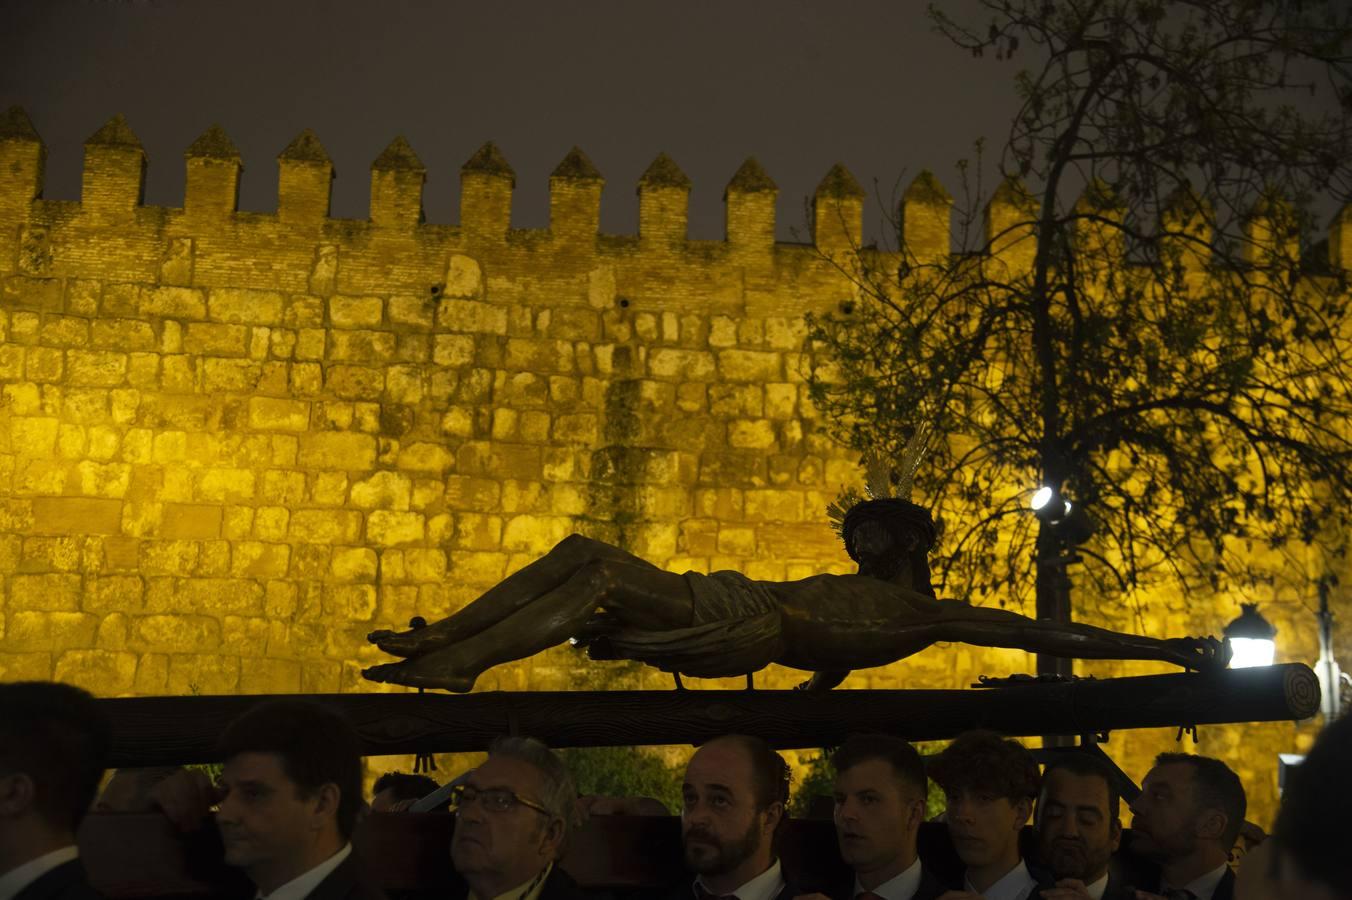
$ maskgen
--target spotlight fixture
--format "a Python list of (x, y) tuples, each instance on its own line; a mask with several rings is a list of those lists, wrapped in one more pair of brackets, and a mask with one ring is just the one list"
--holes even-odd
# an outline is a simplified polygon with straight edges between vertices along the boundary
[(1272, 665), (1275, 654), (1275, 636), (1277, 629), (1258, 612), (1257, 603), (1241, 603), (1242, 614), (1224, 628), (1224, 635), (1230, 641), (1233, 651), (1231, 668), (1244, 668)]
[(1072, 503), (1060, 495), (1056, 489), (1048, 485), (1042, 485), (1034, 493), (1030, 501), (1030, 507), (1036, 516), (1049, 524), (1057, 524), (1067, 519), (1072, 511)]

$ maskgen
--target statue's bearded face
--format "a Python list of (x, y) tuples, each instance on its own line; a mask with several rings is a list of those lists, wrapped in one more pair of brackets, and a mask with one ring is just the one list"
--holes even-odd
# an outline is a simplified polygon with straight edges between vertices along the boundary
[(880, 522), (868, 521), (859, 524), (851, 534), (853, 554), (858, 561), (858, 574), (888, 581), (896, 581), (903, 572), (909, 577), (909, 558), (918, 546), (918, 537), (908, 530), (899, 534)]

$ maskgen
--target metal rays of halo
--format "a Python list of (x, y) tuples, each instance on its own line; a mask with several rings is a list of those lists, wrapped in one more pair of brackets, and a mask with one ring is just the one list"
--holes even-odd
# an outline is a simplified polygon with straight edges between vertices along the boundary
[(914, 486), (914, 479), (923, 458), (928, 449), (933, 429), (931, 423), (926, 422), (918, 426), (895, 463), (873, 448), (866, 450), (860, 461), (865, 470), (865, 483), (863, 496), (853, 487), (844, 489), (826, 509), (827, 517), (837, 534), (843, 536), (844, 520), (850, 509), (866, 499), (909, 499)]

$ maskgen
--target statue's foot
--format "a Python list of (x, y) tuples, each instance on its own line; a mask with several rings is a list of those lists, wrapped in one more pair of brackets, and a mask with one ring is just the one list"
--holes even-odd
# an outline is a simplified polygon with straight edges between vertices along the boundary
[(361, 674), (368, 680), (383, 683), (398, 684), (411, 687), (439, 689), (457, 693), (467, 693), (471, 691), (478, 676), (464, 676), (442, 671), (437, 671), (435, 666), (419, 665), (424, 662), (420, 659), (399, 663), (381, 664), (364, 669)]
[(390, 630), (376, 630), (367, 635), (368, 641), (377, 645), (380, 649), (388, 654), (405, 658), (426, 654), (447, 645), (450, 641), (443, 629), (437, 628), (448, 620), (435, 623), (419, 628), (398, 632)]
[(1188, 669), (1203, 672), (1221, 671), (1228, 667), (1233, 652), (1228, 641), (1221, 641), (1208, 636), (1170, 639), (1166, 642), (1175, 654), (1175, 662)]

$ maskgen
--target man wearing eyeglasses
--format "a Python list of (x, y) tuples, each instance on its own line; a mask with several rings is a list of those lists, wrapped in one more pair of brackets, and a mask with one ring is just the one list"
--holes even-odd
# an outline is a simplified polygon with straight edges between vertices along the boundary
[(491, 744), (488, 759), (451, 792), (451, 801), (457, 817), (451, 845), (451, 856), (455, 867), (469, 885), (469, 900), (578, 900), (586, 895), (558, 865), (575, 819), (576, 788), (564, 763), (542, 743), (531, 738), (503, 737)]

